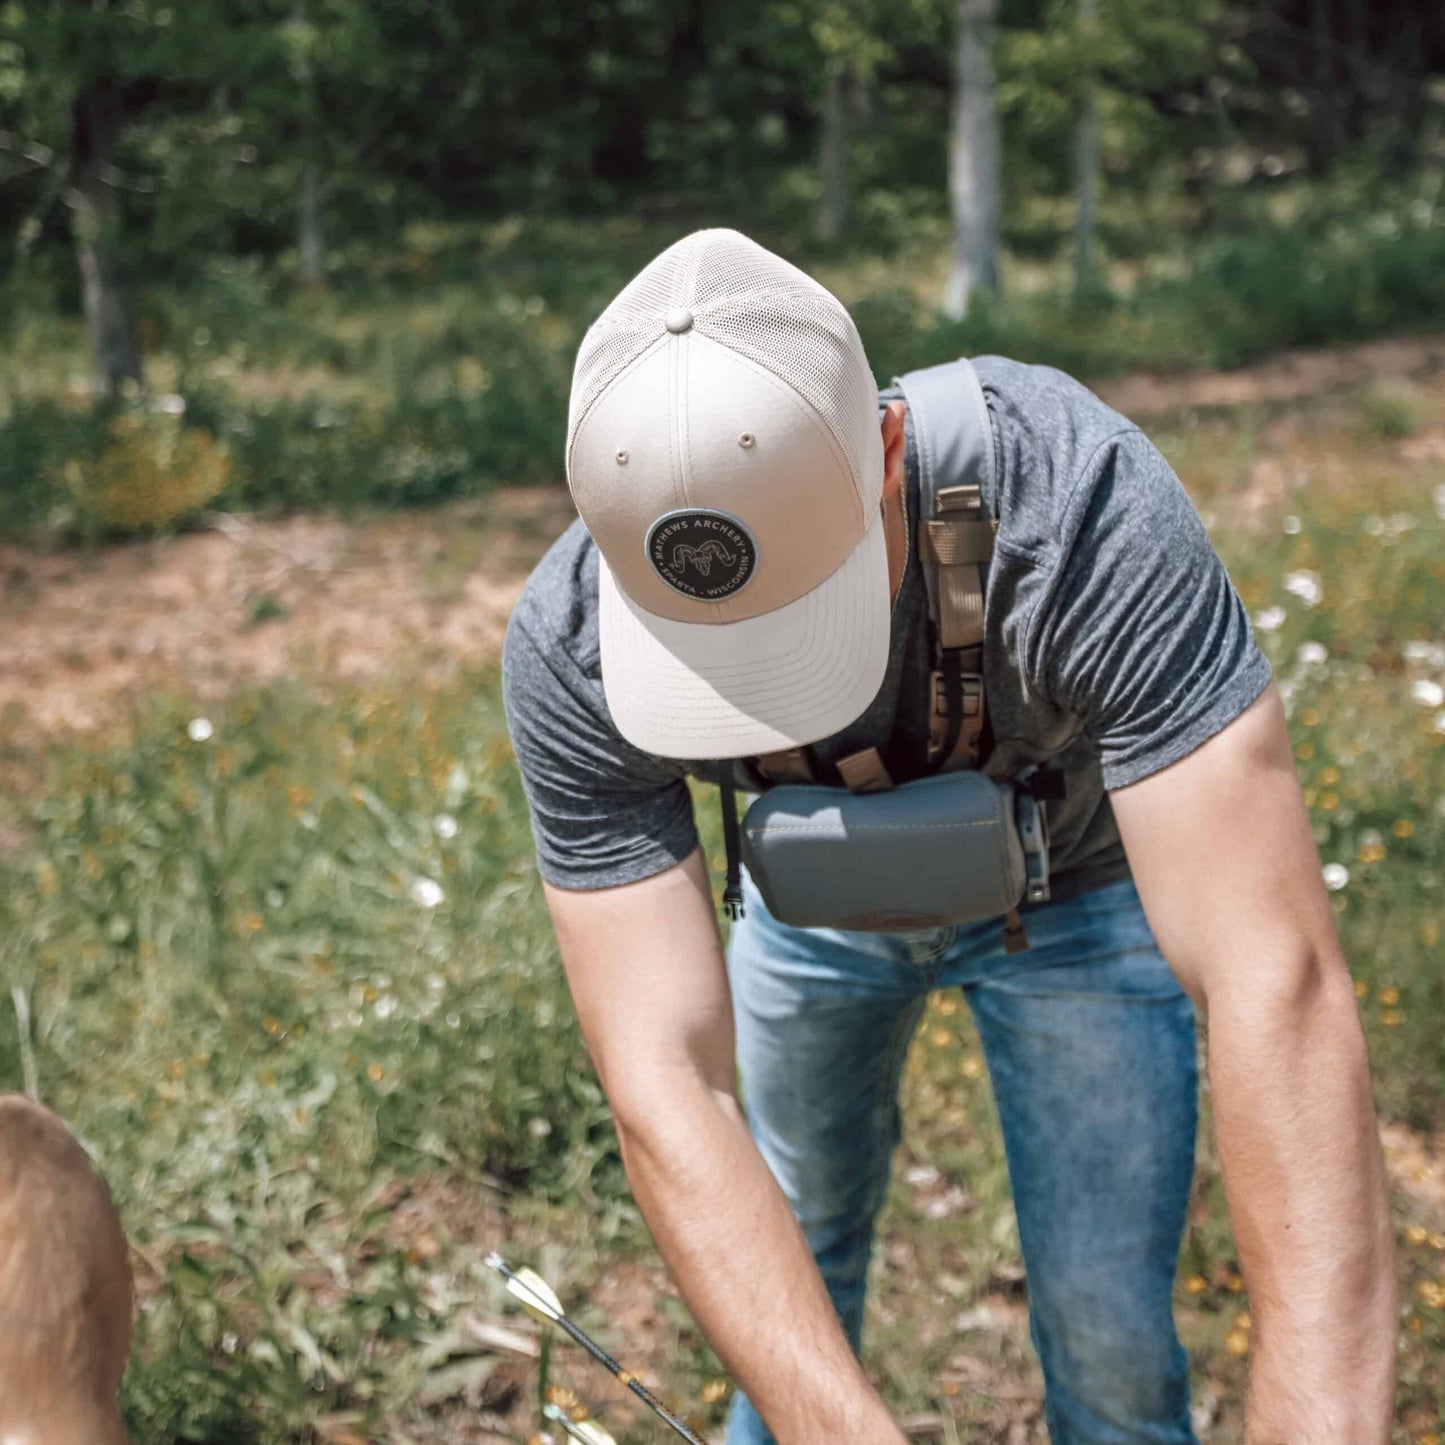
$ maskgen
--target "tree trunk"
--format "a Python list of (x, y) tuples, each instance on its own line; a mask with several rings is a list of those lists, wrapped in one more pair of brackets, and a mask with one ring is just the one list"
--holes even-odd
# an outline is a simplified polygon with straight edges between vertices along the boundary
[[(1077, 200), (1074, 292), (1077, 301), (1094, 291), (1096, 284), (1094, 257), (1100, 165), (1100, 130), (1097, 85), (1094, 75), (1090, 73), (1085, 77), (1079, 103), (1076, 134), (1076, 174)], [(1096, 16), (1096, 0), (1079, 0), (1079, 26), (1086, 37), (1091, 37)]]
[(944, 312), (953, 319), (963, 319), (974, 291), (998, 289), (999, 188), (1000, 184), (999, 130), (992, 60), (992, 52), (999, 0), (959, 0), (957, 10), (956, 61), (950, 144), (950, 194), (954, 231), (952, 262), (944, 300)]
[(841, 58), (831, 57), (827, 63), (823, 101), (820, 158), (820, 197), (814, 225), (815, 237), (821, 243), (837, 242), (846, 226), (849, 198), (849, 109), (848, 78)]
[(114, 96), (105, 81), (95, 81), (83, 88), (75, 100), (72, 113), (76, 184), (72, 195), (74, 236), (82, 284), (83, 306), (91, 354), (94, 392), (99, 399), (115, 398), (127, 382), (140, 383), (141, 368), (126, 274), (115, 248), (120, 229), (120, 210), (108, 178), (120, 123)]
[(324, 285), (326, 278), (326, 256), (323, 202), (319, 168), (314, 162), (307, 162), (302, 169), (299, 200), (299, 278), (303, 286), (312, 287)]

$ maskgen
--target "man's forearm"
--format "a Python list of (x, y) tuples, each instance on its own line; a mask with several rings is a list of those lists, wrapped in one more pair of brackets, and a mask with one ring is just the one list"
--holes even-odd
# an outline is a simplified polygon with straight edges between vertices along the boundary
[(1393, 1402), (1397, 1301), (1392, 1236), (1384, 1171), (1357, 1007), (1345, 968), (1336, 960), (1278, 972), (1288, 983), (1233, 990), (1208, 1000), (1210, 1076), (1217, 1134), (1232, 1222), (1250, 1294), (1255, 1346), (1246, 1437), (1249, 1445), (1384, 1445), (1389, 1440)]
[(619, 1110), (619, 1132), (630, 1183), (659, 1247), (692, 1312), (715, 1349), (745, 1389), (781, 1445), (815, 1445), (821, 1441), (848, 1441), (863, 1445), (901, 1445), (903, 1438), (854, 1358), (799, 1227), (748, 1132), (735, 1100), (710, 1089), (696, 1076), (682, 1076), (672, 1088), (652, 1088), (647, 1106), (626, 1122), (627, 1110)]

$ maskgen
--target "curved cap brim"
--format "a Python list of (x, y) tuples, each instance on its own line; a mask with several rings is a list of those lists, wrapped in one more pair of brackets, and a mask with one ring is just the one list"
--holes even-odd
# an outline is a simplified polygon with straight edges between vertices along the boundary
[(620, 734), (633, 745), (654, 755), (690, 760), (751, 756), (816, 742), (844, 728), (865, 710), (883, 682), (889, 651), (891, 609), (886, 542), (879, 519), (839, 568), (818, 586), (785, 607), (742, 621), (714, 624), (686, 623), (659, 617), (637, 606), (619, 588), (599, 553), (599, 618), (602, 679), (608, 706)]

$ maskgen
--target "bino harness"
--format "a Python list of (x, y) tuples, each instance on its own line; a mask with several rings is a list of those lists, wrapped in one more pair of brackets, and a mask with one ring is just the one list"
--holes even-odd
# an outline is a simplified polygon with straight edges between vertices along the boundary
[(971, 362), (960, 360), (906, 374), (898, 381), (913, 421), (920, 481), (918, 555), (925, 579), (932, 651), (927, 767), (923, 777), (895, 784), (876, 746), (837, 760), (845, 788), (819, 784), (808, 748), (795, 748), (751, 759), (754, 770), (773, 785), (753, 802), (739, 826), (733, 780), (727, 775), (720, 786), (728, 871), (723, 907), (734, 920), (743, 914), (739, 860), (744, 861), (770, 912), (788, 926), (899, 932), (1003, 918), (1008, 953), (1029, 947), (1018, 905), (1049, 898), (1049, 846), (1044, 801), (1062, 796), (1062, 774), (1033, 766), (1000, 784), (981, 771), (988, 735), (983, 656), (986, 569), (992, 557), (996, 522), (987, 515), (985, 481), (991, 486), (994, 451), (985, 397)]

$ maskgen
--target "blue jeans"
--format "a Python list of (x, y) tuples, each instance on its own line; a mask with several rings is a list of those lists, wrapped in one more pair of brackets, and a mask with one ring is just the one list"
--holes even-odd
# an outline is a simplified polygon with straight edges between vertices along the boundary
[[(791, 928), (771, 917), (753, 885), (746, 885), (746, 918), (733, 929), (729, 956), (743, 1092), (753, 1134), (802, 1225), (845, 1330), (858, 1350), (875, 1217), (886, 1196), (891, 1154), (899, 1138), (898, 1085), (901, 1065), (930, 990), (961, 985), (978, 1027), (999, 1112), (1029, 1288), (1032, 1338), (1046, 1377), (1046, 1420), (1053, 1445), (1191, 1445), (1187, 1359), (1175, 1333), (1171, 1298), (1192, 1175), (1196, 1126), (1196, 1048), (1193, 1008), (1158, 951), (1132, 883), (1124, 881), (1026, 914), (1031, 949), (1008, 956), (998, 922), (896, 935)], [(727, 1445), (763, 1445), (773, 1439), (746, 1397), (738, 1396), (730, 1420)]]

